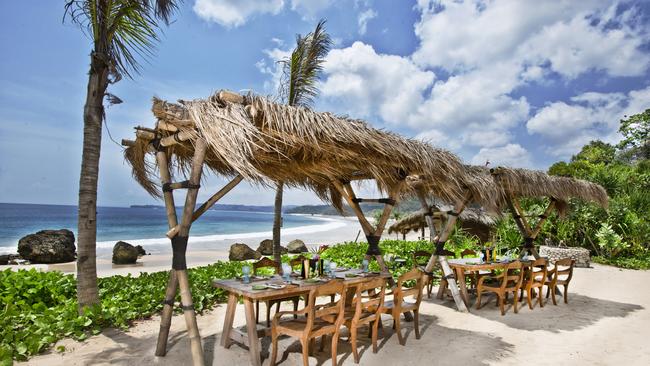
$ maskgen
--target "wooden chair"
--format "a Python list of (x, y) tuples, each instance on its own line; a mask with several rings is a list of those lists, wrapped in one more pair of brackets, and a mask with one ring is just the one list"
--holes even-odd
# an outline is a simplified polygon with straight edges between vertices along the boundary
[(444, 249), (443, 250), (441, 255), (443, 255), (449, 258), (456, 258), (456, 256), (455, 252)]
[(525, 266), (525, 278), (523, 286), (521, 289), (520, 302), (523, 298), (523, 292), (525, 291), (528, 305), (531, 310), (533, 309), (532, 300), (534, 289), (538, 289), (538, 302), (541, 308), (544, 306), (543, 301), (542, 291), (545, 284), (548, 281), (547, 276), (547, 259), (540, 258)]
[[(310, 291), (309, 300), (307, 306), (301, 310), (291, 311), (281, 311), (276, 313), (273, 318), (271, 331), (272, 341), (272, 349), (270, 365), (276, 365), (278, 346), (278, 339), (281, 334), (300, 339), (304, 366), (308, 366), (308, 356), (314, 339), (321, 337), (324, 342), (326, 335), (332, 335), (331, 349), (332, 365), (337, 366), (337, 346), (340, 328), (344, 322), (345, 310), (345, 287), (342, 280), (333, 280), (325, 284), (315, 287)], [(319, 296), (340, 295), (337, 302), (330, 302), (320, 305), (316, 305), (316, 300)], [(307, 315), (297, 319), (281, 321), (283, 315)], [(333, 317), (335, 322), (324, 320), (328, 317)]]
[[(419, 250), (413, 253), (413, 268), (420, 268), (422, 271), (425, 268), (432, 254), (432, 253), (423, 250)], [(426, 279), (426, 284), (427, 298), (431, 298), (431, 295), (433, 287), (433, 280), (439, 278), (439, 276), (433, 275), (429, 275), (427, 281)], [(422, 258), (426, 258), (423, 262)]]
[(352, 307), (346, 310), (346, 314), (344, 322), (345, 326), (350, 330), (351, 338), (351, 345), (355, 363), (359, 363), (359, 356), (357, 348), (358, 328), (366, 324), (371, 328), (371, 336), (373, 349), (373, 353), (377, 353), (377, 336), (379, 323), (381, 322), (381, 315), (380, 311), (384, 304), (386, 280), (382, 278), (377, 278), (360, 284), (356, 286), (356, 291), (352, 303)]
[[(557, 305), (555, 294), (556, 288), (559, 284), (564, 286), (564, 304), (568, 303), (568, 286), (572, 278), (575, 260), (567, 258), (556, 261), (552, 270), (548, 271), (548, 275), (544, 284), (548, 287), (546, 297), (548, 298), (549, 294), (552, 294), (553, 305)], [(552, 277), (549, 281), (548, 276)], [(567, 277), (560, 278), (560, 276), (565, 276)]]
[(468, 248), (468, 249), (463, 250), (460, 255), (462, 259), (468, 256), (472, 256), (476, 255), (476, 250), (473, 250)]
[[(276, 306), (276, 312), (280, 311), (280, 306), (283, 301), (292, 301), (294, 305), (294, 310), (297, 310), (298, 306), (299, 297), (290, 297), (292, 298), (283, 299), (265, 300), (266, 310), (266, 323), (267, 327), (270, 326), (270, 316), (271, 310), (274, 305)], [(274, 270), (274, 274), (279, 274), (280, 272), (281, 264), (267, 257), (264, 257), (257, 262), (253, 263), (253, 275), (257, 275), (257, 271), (262, 268), (271, 268)], [(259, 323), (259, 301), (255, 302), (256, 309), (255, 313), (256, 319), (256, 323)]]
[[(507, 293), (514, 292), (514, 313), (518, 312), (517, 306), (518, 302), (518, 293), (522, 284), (523, 277), (522, 262), (516, 261), (500, 267), (503, 271), (499, 276), (484, 276), (479, 279), (477, 285), (477, 296), (476, 309), (481, 309), (481, 297), (483, 292), (494, 292), (498, 297), (498, 304), (502, 315), (505, 315), (505, 310), (504, 303), (507, 298)], [(486, 282), (491, 281), (495, 284), (486, 283)]]
[[(422, 289), (424, 285), (425, 274), (419, 269), (415, 268), (399, 276), (397, 284), (392, 293), (394, 299), (390, 301), (385, 301), (379, 313), (389, 314), (393, 317), (394, 323), (394, 328), (398, 336), (399, 343), (405, 346), (405, 340), (401, 333), (400, 318), (402, 314), (411, 311), (413, 312), (415, 333), (416, 339), (420, 339), (419, 324), (419, 309), (422, 298)], [(410, 288), (405, 287), (404, 282), (416, 280), (414, 287)], [(415, 302), (408, 302), (404, 300), (409, 297), (414, 298)], [(392, 295), (390, 293), (386, 295)]]

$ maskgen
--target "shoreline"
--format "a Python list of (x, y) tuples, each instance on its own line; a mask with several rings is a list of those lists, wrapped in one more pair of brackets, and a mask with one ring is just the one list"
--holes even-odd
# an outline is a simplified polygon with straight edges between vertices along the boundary
[[(317, 215), (327, 223), (315, 225), (306, 225), (282, 230), (282, 245), (286, 246), (291, 240), (298, 239), (303, 240), (308, 248), (316, 248), (321, 245), (330, 245), (347, 241), (354, 241), (358, 237), (358, 241), (366, 241), (356, 217), (330, 216)], [(116, 275), (126, 275), (139, 276), (141, 272), (149, 273), (169, 270), (171, 266), (171, 246), (168, 238), (164, 238), (160, 244), (142, 244), (149, 255), (141, 256), (134, 265), (116, 265), (111, 262), (112, 248), (115, 242), (111, 242), (111, 247), (97, 247), (97, 277), (106, 277)], [(189, 240), (187, 259), (188, 268), (208, 265), (218, 261), (228, 260), (229, 248), (233, 243), (244, 243), (256, 250), (261, 240), (272, 238), (271, 231), (235, 234), (215, 235), (205, 237), (195, 237), (199, 240)], [(44, 271), (60, 271), (64, 273), (76, 275), (76, 262), (48, 264), (10, 265), (0, 266), (0, 271), (9, 268), (13, 270), (34, 268)], [(136, 246), (141, 243), (135, 240), (128, 242)], [(305, 227), (313, 229), (305, 231)], [(388, 238), (387, 233), (383, 238)]]

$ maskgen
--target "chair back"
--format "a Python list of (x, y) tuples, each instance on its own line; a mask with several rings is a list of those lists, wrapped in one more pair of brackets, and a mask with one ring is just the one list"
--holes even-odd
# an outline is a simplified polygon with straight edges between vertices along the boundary
[(534, 261), (530, 264), (528, 274), (530, 283), (537, 283), (543, 285), (547, 279), (547, 271), (548, 273), (547, 264), (547, 260), (543, 258), (539, 258)]
[(468, 248), (468, 249), (463, 250), (460, 255), (462, 259), (468, 256), (472, 256), (476, 255), (476, 251)]
[[(341, 280), (332, 280), (327, 283), (313, 288), (310, 292), (307, 307), (307, 329), (311, 329), (313, 325), (314, 319), (317, 319), (325, 317), (336, 318), (335, 323), (340, 327), (344, 320), (345, 304), (346, 295), (344, 282)], [(324, 304), (316, 305), (317, 298), (326, 296), (329, 297), (333, 295), (339, 295), (339, 299), (337, 301), (329, 302)]]
[[(419, 266), (423, 267), (427, 265), (429, 260), (433, 253), (422, 250), (418, 250), (414, 252), (412, 256), (413, 260), (413, 268), (417, 268)], [(422, 258), (425, 258), (425, 261), (422, 260)]]
[(274, 273), (276, 274), (280, 273), (281, 269), (280, 268), (280, 263), (277, 262), (267, 257), (263, 257), (263, 258), (253, 264), (253, 275), (257, 275), (257, 270), (261, 268), (272, 268), (274, 269)]
[(383, 278), (376, 278), (369, 281), (363, 282), (357, 286), (354, 300), (355, 308), (355, 317), (359, 317), (362, 312), (377, 312), (383, 305), (386, 286), (386, 280)]
[(292, 269), (298, 266), (302, 265), (303, 261), (307, 258), (301, 254), (291, 259), (290, 258), (289, 264), (292, 268)]
[(524, 271), (522, 262), (518, 261), (513, 262), (509, 263), (502, 267), (504, 271), (502, 276), (501, 289), (517, 287), (521, 286), (523, 279)]
[[(422, 291), (424, 284), (424, 272), (418, 268), (414, 268), (398, 277), (397, 285), (394, 291), (394, 300), (395, 304), (401, 304), (404, 299), (411, 296), (415, 299), (415, 303), (418, 308), (422, 299)], [(412, 280), (416, 280), (415, 286), (411, 287), (412, 288), (405, 287), (405, 283)]]
[(564, 259), (557, 260), (554, 265), (555, 270), (554, 271), (554, 276), (557, 280), (560, 275), (566, 275), (567, 278), (561, 280), (568, 282), (570, 281), (572, 277), (575, 260), (568, 258), (562, 258)]

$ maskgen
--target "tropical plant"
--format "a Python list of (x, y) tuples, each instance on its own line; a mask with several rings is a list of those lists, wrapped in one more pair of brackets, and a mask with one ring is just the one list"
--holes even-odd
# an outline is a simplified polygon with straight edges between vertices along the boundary
[(145, 58), (152, 55), (154, 44), (158, 41), (157, 32), (160, 27), (160, 22), (167, 24), (177, 7), (177, 1), (171, 0), (66, 0), (64, 15), (82, 29), (92, 41), (86, 98), (83, 115), (83, 149), (79, 188), (77, 246), (78, 244), (77, 275), (77, 291), (79, 311), (83, 312), (84, 307), (99, 303), (96, 269), (96, 215), (97, 189), (101, 143), (102, 123), (105, 118), (104, 102), (121, 103), (120, 99), (107, 92), (108, 85), (118, 82), (124, 76), (131, 78), (141, 70), (138, 58)]
[(646, 109), (644, 112), (636, 114), (621, 120), (620, 123), (619, 133), (623, 134), (623, 139), (618, 146), (621, 150), (624, 150), (624, 154), (631, 159), (650, 159), (650, 109)]
[[(325, 29), (326, 20), (320, 20), (313, 31), (304, 36), (296, 35), (296, 45), (289, 58), (281, 61), (283, 73), (279, 87), (279, 94), (284, 103), (291, 106), (309, 107), (313, 104), (313, 99), (318, 93), (317, 83), (323, 68), (324, 59), (331, 47), (332, 41)], [(274, 206), (273, 237), (273, 245), (274, 259), (279, 262), (281, 258), (281, 242), (282, 206), (284, 181), (277, 182)]]

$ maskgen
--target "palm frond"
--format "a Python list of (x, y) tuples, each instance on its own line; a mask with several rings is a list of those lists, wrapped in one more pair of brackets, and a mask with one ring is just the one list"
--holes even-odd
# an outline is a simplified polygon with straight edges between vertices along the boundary
[(289, 59), (281, 61), (283, 64), (283, 79), (280, 86), (280, 93), (282, 97), (288, 105), (297, 106), (309, 107), (313, 102), (314, 97), (318, 94), (317, 82), (323, 69), (323, 65), (325, 58), (331, 47), (332, 41), (325, 29), (326, 20), (320, 20), (316, 26), (315, 30), (303, 37), (299, 35), (296, 38), (296, 46)]

